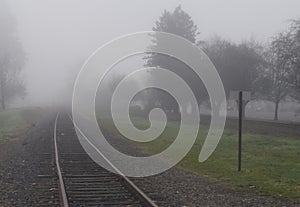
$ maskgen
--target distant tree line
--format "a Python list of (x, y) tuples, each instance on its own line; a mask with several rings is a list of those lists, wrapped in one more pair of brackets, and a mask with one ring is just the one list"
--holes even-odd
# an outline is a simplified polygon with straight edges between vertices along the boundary
[[(279, 33), (273, 37), (269, 43), (263, 45), (252, 39), (239, 43), (235, 43), (217, 36), (207, 41), (199, 41), (197, 38), (200, 33), (197, 26), (189, 15), (179, 6), (172, 12), (165, 10), (155, 23), (153, 31), (167, 32), (178, 35), (185, 38), (203, 49), (214, 64), (219, 73), (224, 85), (225, 91), (228, 98), (231, 90), (245, 90), (250, 91), (253, 99), (267, 100), (272, 101), (275, 105), (274, 120), (278, 120), (278, 113), (279, 103), (287, 97), (291, 97), (296, 100), (300, 100), (300, 20), (293, 20), (286, 32)], [(189, 85), (193, 91), (197, 99), (199, 105), (204, 101), (208, 99), (208, 94), (202, 82), (189, 67), (177, 59), (157, 54), (148, 54), (147, 59), (146, 66), (157, 66), (168, 69), (182, 77)], [(145, 102), (147, 111), (154, 107), (160, 107), (172, 112), (179, 112), (179, 105), (166, 92), (155, 89), (148, 89), (147, 95), (152, 97), (150, 102)], [(153, 45), (164, 44), (161, 40), (156, 39)], [(250, 101), (244, 101), (244, 107)]]

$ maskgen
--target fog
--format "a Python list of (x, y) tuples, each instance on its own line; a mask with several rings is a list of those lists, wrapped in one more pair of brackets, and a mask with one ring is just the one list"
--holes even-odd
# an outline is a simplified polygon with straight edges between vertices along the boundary
[(17, 23), (17, 35), (21, 42), (26, 53), (27, 61), (23, 72), (25, 79), (27, 91), (27, 96), (21, 105), (34, 105), (53, 104), (60, 101), (64, 95), (64, 90), (71, 75), (72, 68), (79, 68), (90, 54), (103, 44), (121, 35), (140, 31), (151, 30), (155, 22), (165, 9), (171, 11), (180, 4), (183, 10), (190, 14), (201, 34), (197, 36), (199, 40), (204, 40), (214, 35), (218, 35), (236, 42), (246, 39), (253, 38), (260, 42), (266, 42), (273, 35), (287, 27), (288, 19), (299, 18), (300, 1), (296, 0), (268, 0), (264, 1), (258, 0), (241, 1), (237, 0), (221, 0), (199, 1), (188, 0), (184, 1), (172, 0), (159, 1), (131, 0), (127, 1), (97, 0), (82, 1), (76, 0), (53, 0), (49, 1), (31, 0), (22, 1), (13, 0), (5, 2), (9, 5), (12, 14)]

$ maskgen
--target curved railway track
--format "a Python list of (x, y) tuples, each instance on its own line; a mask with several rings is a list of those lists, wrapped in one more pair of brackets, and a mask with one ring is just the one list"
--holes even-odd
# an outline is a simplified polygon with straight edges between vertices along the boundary
[(78, 140), (74, 128), (73, 123), (67, 115), (64, 116), (57, 114), (54, 130), (54, 152), (56, 168), (58, 180), (58, 186), (60, 194), (61, 205), (65, 207), (74, 206), (127, 206), (136, 207), (140, 206), (151, 207), (158, 207), (155, 203), (127, 177), (110, 172), (96, 164), (85, 152)]

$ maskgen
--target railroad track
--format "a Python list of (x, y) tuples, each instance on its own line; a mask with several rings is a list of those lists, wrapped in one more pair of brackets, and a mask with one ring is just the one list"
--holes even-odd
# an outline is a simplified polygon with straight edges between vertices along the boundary
[(55, 161), (57, 172), (61, 205), (65, 207), (72, 206), (124, 206), (139, 207), (137, 206), (153, 207), (157, 206), (151, 199), (128, 178), (124, 176), (115, 174), (106, 170), (97, 164), (87, 155), (77, 139), (76, 133), (72, 122), (67, 114), (58, 114), (55, 121), (54, 138), (54, 149)]

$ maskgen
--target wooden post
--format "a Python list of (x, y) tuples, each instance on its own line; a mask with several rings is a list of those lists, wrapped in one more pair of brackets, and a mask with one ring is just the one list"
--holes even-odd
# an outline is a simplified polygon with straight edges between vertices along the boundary
[(241, 91), (239, 91), (239, 100), (238, 98), (239, 102), (238, 100), (239, 106), (239, 111), (238, 128), (238, 170), (239, 172), (241, 171), (241, 167), (242, 151), (242, 127), (243, 111), (243, 92)]

